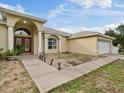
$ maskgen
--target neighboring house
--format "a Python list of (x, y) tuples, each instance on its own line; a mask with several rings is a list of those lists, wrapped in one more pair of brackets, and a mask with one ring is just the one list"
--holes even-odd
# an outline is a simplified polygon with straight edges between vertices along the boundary
[(0, 8), (1, 17), (0, 24), (0, 48), (4, 48), (4, 50), (10, 49), (8, 50), (14, 49), (14, 46), (17, 44), (23, 44), (24, 46), (25, 53), (38, 54), (42, 52), (48, 53), (63, 52), (71, 52), (84, 54), (95, 55), (110, 53), (113, 53), (113, 50), (112, 41), (114, 38), (102, 34), (97, 32), (89, 32), (89, 31), (72, 34), (64, 32), (42, 26), (47, 22), (47, 20), (39, 18), (25, 14), (2, 8)]

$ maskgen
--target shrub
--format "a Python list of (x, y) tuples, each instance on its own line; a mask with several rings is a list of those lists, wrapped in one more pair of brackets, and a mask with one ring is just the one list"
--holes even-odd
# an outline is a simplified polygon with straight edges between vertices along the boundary
[(0, 48), (0, 52), (3, 51), (3, 48)]
[(12, 50), (8, 50), (5, 52), (7, 56), (14, 56), (15, 54), (14, 49)]
[(20, 44), (16, 44), (15, 47), (14, 51), (16, 55), (20, 55), (20, 54), (24, 53), (24, 45)]
[(118, 52), (124, 52), (124, 48), (120, 48)]
[(4, 52), (2, 51), (0, 51), (0, 60), (8, 60), (9, 56), (14, 56), (15, 55), (14, 50), (8, 50)]
[(3, 49), (0, 49), (0, 60), (6, 60), (7, 61), (8, 60), (10, 56), (19, 55), (23, 53), (24, 53), (24, 45), (16, 44), (15, 47), (16, 48), (12, 50), (8, 50), (4, 52), (3, 53)]
[(2, 52), (1, 54), (0, 52), (1, 57), (0, 55), (0, 60), (6, 60), (7, 61), (8, 60), (8, 56), (7, 56), (6, 52)]

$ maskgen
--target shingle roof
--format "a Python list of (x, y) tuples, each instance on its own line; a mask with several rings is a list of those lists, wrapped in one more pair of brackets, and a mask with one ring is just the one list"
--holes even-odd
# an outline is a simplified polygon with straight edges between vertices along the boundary
[(54, 29), (46, 27), (43, 27), (43, 29), (44, 33), (55, 34), (55, 35), (59, 35), (67, 37), (70, 37), (72, 35), (69, 33), (65, 32)]
[(81, 32), (80, 32), (72, 34), (72, 35), (69, 39), (79, 38), (83, 37), (94, 36), (100, 36), (110, 39), (114, 39), (114, 38), (103, 34), (98, 32), (87, 31), (83, 31)]
[(110, 36), (108, 36), (98, 32), (88, 31), (84, 31), (72, 34), (65, 32), (54, 29), (46, 27), (43, 27), (43, 29), (44, 33), (48, 33), (51, 34), (65, 36), (69, 38), (67, 39), (72, 39), (85, 37), (94, 36), (99, 36), (110, 39), (116, 39)]

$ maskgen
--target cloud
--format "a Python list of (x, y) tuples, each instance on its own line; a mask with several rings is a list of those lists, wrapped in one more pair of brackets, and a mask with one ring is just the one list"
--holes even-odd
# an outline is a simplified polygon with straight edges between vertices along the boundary
[(83, 27), (79, 26), (81, 27), (75, 26), (71, 26), (69, 27), (61, 27), (63, 28), (59, 27), (61, 28), (56, 28), (56, 29), (67, 32), (71, 33), (75, 33), (83, 31), (90, 31), (97, 32), (104, 33), (105, 29), (106, 28), (100, 27)]
[[(124, 16), (124, 12), (120, 11), (122, 10), (107, 9), (91, 8), (89, 7), (95, 6), (95, 4), (100, 7), (103, 8), (111, 7), (112, 5), (112, 0), (67, 0), (69, 1), (74, 3), (74, 2), (79, 4), (79, 5), (84, 7), (85, 8), (90, 8), (88, 9), (77, 8), (77, 7), (72, 5), (70, 7), (68, 3), (64, 4), (62, 4), (58, 5), (55, 9), (50, 10), (47, 16), (48, 20), (50, 18), (54, 18), (58, 16), (60, 17), (60, 15), (68, 17), (68, 16), (73, 17), (75, 16), (76, 17), (82, 18), (90, 16), (94, 16), (105, 17), (122, 17)], [(115, 4), (114, 6), (119, 7), (124, 7), (124, 6), (119, 4)], [(73, 6), (73, 8), (71, 7)]]
[(2, 3), (0, 3), (0, 7), (12, 10), (19, 12), (25, 13), (25, 11), (23, 7), (19, 4), (18, 4), (15, 6), (10, 5)]
[[(113, 28), (117, 26), (120, 23), (115, 24), (111, 24), (100, 26), (102, 27), (97, 26), (97, 25), (102, 24), (99, 22), (107, 23), (111, 23), (109, 22), (113, 23), (111, 21), (115, 22), (115, 21), (119, 22), (117, 21), (123, 20), (124, 12), (111, 9), (107, 10), (108, 9), (99, 10), (101, 9), (83, 9), (67, 7), (68, 6), (63, 5), (62, 9), (57, 8), (62, 11), (60, 12), (62, 13), (56, 13), (58, 14), (54, 13), (57, 14), (51, 17), (53, 18), (48, 18), (49, 20), (48, 22), (49, 26), (50, 26), (57, 29), (68, 32), (72, 33), (76, 32), (85, 31), (95, 31), (103, 33), (107, 30), (109, 30), (109, 28)], [(96, 24), (96, 25), (95, 27), (88, 27), (84, 25), (86, 25), (90, 26), (90, 25), (94, 26), (95, 24)], [(97, 20), (97, 17), (102, 19)], [(54, 20), (54, 24), (53, 26), (53, 22)], [(93, 22), (90, 22), (91, 21)]]
[(117, 4), (117, 3), (113, 6), (120, 8), (124, 8), (124, 4)]
[(65, 4), (61, 4), (57, 6), (54, 10), (50, 10), (48, 16), (50, 18), (56, 17), (57, 15), (62, 14), (65, 9)]
[(67, 0), (73, 3), (77, 3), (76, 4), (84, 7), (85, 8), (89, 8), (93, 6), (93, 0)]
[[(56, 28), (56, 29), (72, 33), (83, 31), (93, 31), (97, 32), (106, 33), (104, 32), (110, 29), (110, 28), (114, 29), (122, 22), (119, 22), (117, 21), (124, 20), (123, 15), (124, 17), (124, 12), (120, 10), (117, 10), (113, 8), (111, 8), (112, 6), (112, 5), (120, 7), (123, 7), (112, 3), (112, 0), (67, 0), (72, 3), (66, 3), (69, 5), (63, 4), (58, 5), (55, 9), (51, 10), (50, 9), (49, 16), (49, 26), (52, 25), (51, 27)], [(77, 7), (76, 5), (80, 6), (82, 7)], [(53, 20), (55, 24), (54, 26), (53, 24)], [(106, 8), (110, 8), (110, 9), (106, 9)], [(101, 24), (102, 22), (103, 27)], [(74, 5), (72, 4), (73, 2), (74, 4)], [(71, 7), (72, 5), (73, 7), (73, 8)], [(103, 25), (103, 24), (107, 24), (105, 25)], [(117, 22), (119, 23), (114, 23)], [(113, 24), (108, 24), (111, 23)], [(91, 26), (93, 27), (88, 27)]]
[(120, 21), (122, 22), (119, 22), (115, 24), (109, 24), (105, 25), (102, 27), (83, 27), (79, 26), (81, 27), (77, 26), (72, 26), (64, 27), (56, 28), (56, 29), (67, 32), (71, 33), (75, 33), (83, 31), (88, 31), (99, 32), (104, 34), (106, 30), (107, 32), (110, 28), (114, 30), (119, 26), (117, 25), (119, 25), (123, 23), (124, 23), (124, 21)]
[(102, 8), (110, 8), (112, 5), (112, 0), (98, 0), (98, 5)]
[(101, 8), (110, 8), (112, 5), (112, 0), (67, 0), (70, 1), (72, 3), (74, 3), (78, 5), (83, 7), (84, 8), (90, 8), (94, 6), (99, 6)]
[(97, 16), (100, 17), (123, 17), (124, 16), (124, 12), (115, 10), (105, 10), (107, 9), (103, 10), (95, 9), (91, 9), (85, 10), (84, 8), (84, 10), (76, 8), (71, 9), (73, 8), (68, 8), (64, 6), (62, 8), (58, 8), (54, 10), (50, 10), (49, 14), (48, 15), (48, 19), (51, 18), (56, 18), (57, 16), (61, 17), (59, 16), (62, 15), (68, 17), (75, 17), (76, 19), (88, 17), (94, 16), (97, 17)]

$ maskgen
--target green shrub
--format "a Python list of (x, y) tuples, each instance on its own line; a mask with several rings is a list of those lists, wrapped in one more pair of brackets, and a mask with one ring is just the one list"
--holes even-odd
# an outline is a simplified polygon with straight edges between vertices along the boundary
[(3, 48), (0, 48), (0, 52), (3, 51)]
[(118, 52), (124, 52), (124, 48), (120, 48)]
[(20, 55), (20, 54), (24, 53), (24, 45), (20, 44), (16, 44), (15, 47), (14, 51), (16, 55)]
[(0, 60), (8, 60), (8, 59), (10, 56), (19, 55), (23, 53), (24, 53), (24, 45), (16, 44), (15, 47), (16, 48), (12, 50), (8, 50), (4, 52), (3, 53), (3, 49), (0, 49)]
[(120, 55), (124, 55), (124, 52), (119, 52)]
[(19, 49), (16, 48), (14, 49), (15, 55), (20, 55), (21, 53)]
[(12, 50), (7, 50), (6, 53), (7, 56), (14, 56), (15, 54), (14, 49)]
[(9, 56), (14, 56), (15, 55), (14, 50), (8, 50), (4, 52), (2, 51), (0, 51), (0, 60), (8, 60)]
[(0, 53), (0, 60), (8, 60), (8, 57), (6, 53), (5, 52), (1, 52), (3, 53)]

